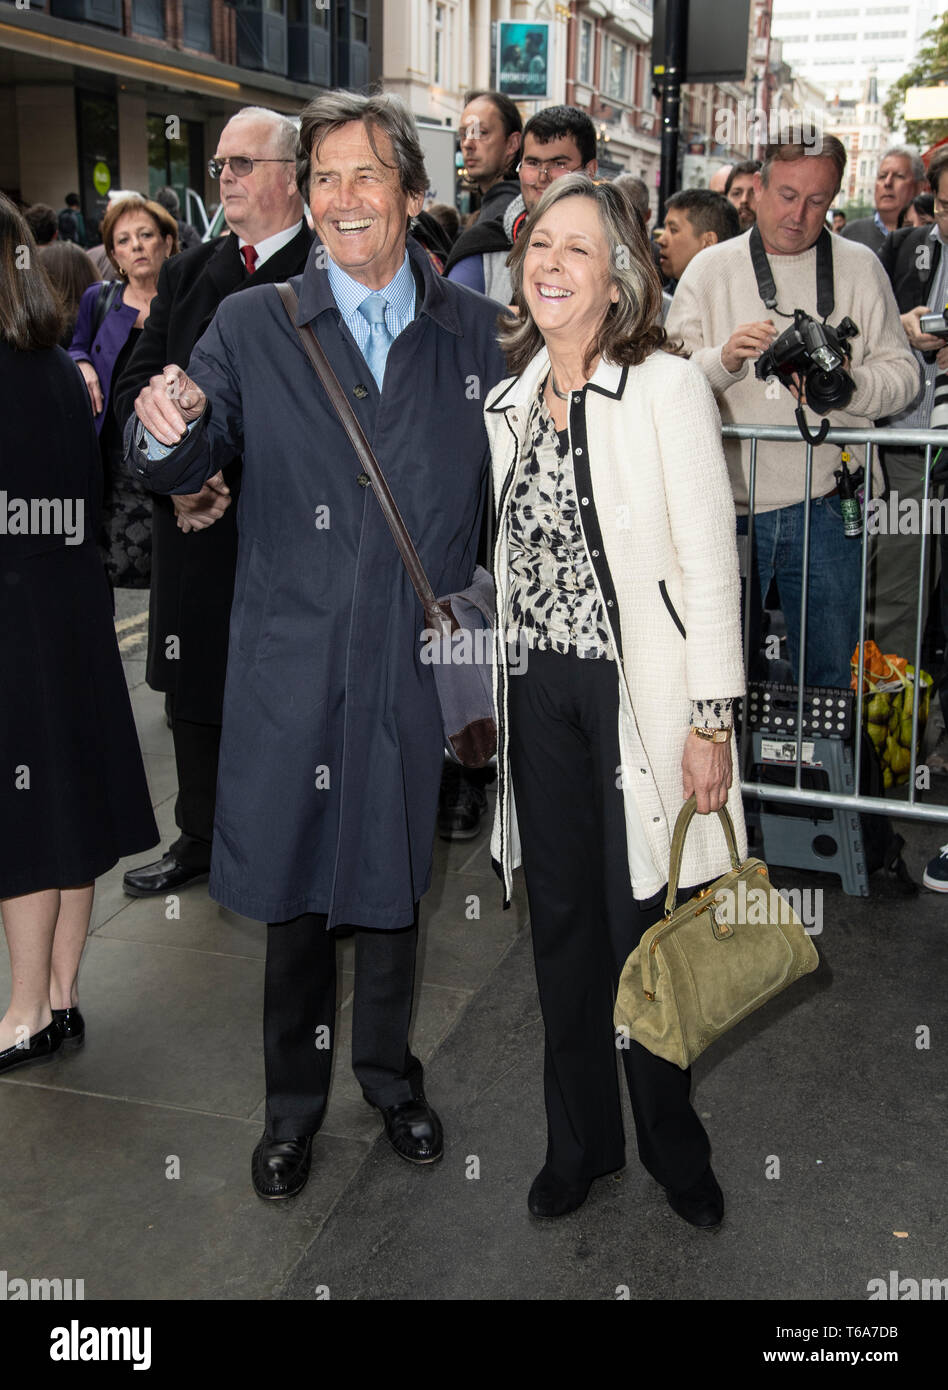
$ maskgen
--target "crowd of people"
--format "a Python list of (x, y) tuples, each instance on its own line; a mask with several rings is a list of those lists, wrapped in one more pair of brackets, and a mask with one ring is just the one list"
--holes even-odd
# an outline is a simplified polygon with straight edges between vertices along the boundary
[[(701, 817), (686, 842), (681, 885), (705, 885), (730, 863), (714, 810), (727, 806), (745, 854), (733, 707), (744, 691), (742, 601), (758, 616), (776, 583), (794, 679), (799, 672), (803, 513), (810, 512), (806, 682), (847, 688), (859, 621), (860, 547), (844, 534), (835, 449), (815, 450), (811, 494), (804, 496), (803, 446), (761, 441), (751, 497), (748, 443), (722, 442), (721, 422), (790, 425), (806, 400), (801, 372), (759, 381), (753, 367), (801, 308), (818, 321), (854, 320), (844, 371), (853, 389), (831, 424), (927, 423), (948, 347), (920, 330), (921, 312), (945, 301), (948, 261), (940, 257), (948, 156), (929, 165), (934, 222), (908, 222), (923, 176), (910, 151), (888, 150), (880, 167), (875, 218), (828, 230), (847, 160), (840, 142), (800, 126), (750, 160), (665, 200), (663, 226), (651, 231), (650, 189), (632, 174), (600, 179), (594, 125), (582, 110), (555, 105), (523, 121), (510, 98), (484, 89), (467, 96), (460, 148), (481, 209), (463, 228), (453, 208), (425, 207), (426, 169), (413, 119), (398, 98), (324, 92), (294, 122), (266, 108), (243, 108), (225, 124), (208, 168), (220, 187), (227, 232), (187, 250), (176, 205), (136, 195), (113, 202), (99, 229), (113, 277), (91, 279), (78, 206), (22, 212), (0, 195), (0, 340), (5, 500), (78, 499), (82, 538), (0, 522), (0, 616), (19, 658), (0, 667), (3, 766), (0, 813), (13, 853), (0, 867), (0, 905), (13, 965), (14, 993), (0, 1024), (0, 1070), (42, 1062), (84, 1038), (77, 979), (97, 875), (158, 842), (112, 625), (111, 585), (150, 589), (147, 682), (165, 695), (178, 777), (175, 841), (122, 879), (130, 896), (161, 896), (206, 881), (216, 902), (267, 924), (264, 1021), (267, 1118), (250, 1166), (257, 1195), (279, 1201), (302, 1190), (329, 1092), (333, 1046), (313, 1048), (314, 1028), (334, 1042), (336, 929), (356, 932), (352, 1067), (396, 1152), (414, 1164), (440, 1159), (445, 1138), (409, 1043), (420, 901), (430, 884), (433, 840), (476, 836), (497, 778), (492, 854), (509, 902), (514, 869), (523, 864), (544, 1030), (548, 1151), (527, 1198), (533, 1215), (556, 1218), (582, 1205), (594, 1180), (625, 1162), (612, 1007), (623, 963), (661, 908), (676, 814), (692, 794)], [(466, 589), (478, 559), (492, 568), (497, 598), (497, 767), (476, 773), (448, 763), (433, 677), (421, 660), (417, 596), (331, 400), (315, 380), (297, 330), (314, 332), (377, 455), (437, 595)], [(684, 1221), (717, 1226), (725, 1206), (684, 1071), (631, 1041), (622, 1053), (640, 1157)], [(874, 549), (873, 623), (895, 645), (914, 610), (911, 546)], [(917, 485), (919, 450), (885, 451), (890, 483)], [(286, 281), (299, 298), (293, 323), (275, 287)]]

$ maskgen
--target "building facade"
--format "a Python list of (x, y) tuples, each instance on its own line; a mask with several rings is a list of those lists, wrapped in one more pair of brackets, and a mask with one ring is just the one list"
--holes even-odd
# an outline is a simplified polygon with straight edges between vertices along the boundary
[(826, 105), (824, 129), (840, 139), (847, 151), (847, 163), (842, 187), (837, 201), (840, 206), (853, 205), (873, 206), (876, 173), (884, 150), (893, 143), (880, 100), (875, 72), (871, 70), (866, 80), (861, 99), (854, 102), (836, 97)]
[(805, 0), (773, 0), (773, 31), (783, 42), (784, 57), (794, 70), (822, 87), (828, 98), (860, 103), (870, 68), (875, 69), (878, 93), (884, 102), (889, 85), (914, 63), (924, 32), (931, 27), (945, 6), (937, 0), (854, 0), (826, 5)]
[(643, 179), (649, 188), (651, 204), (655, 207), (659, 173), (660, 141), (660, 104), (654, 96), (651, 62), (653, 0), (575, 0), (570, 6), (565, 102), (589, 113), (597, 129), (600, 173), (609, 178), (626, 171)]
[(109, 189), (127, 188), (151, 193), (164, 184), (177, 189), (184, 215), (202, 230), (204, 211), (219, 200), (205, 167), (225, 120), (244, 105), (264, 105), (295, 115), (320, 87), (363, 88), (380, 78), (382, 0), (291, 0), (126, 0), (0, 0), (0, 188), (16, 200), (60, 207), (67, 192), (78, 191), (87, 225), (96, 226), (105, 208)]

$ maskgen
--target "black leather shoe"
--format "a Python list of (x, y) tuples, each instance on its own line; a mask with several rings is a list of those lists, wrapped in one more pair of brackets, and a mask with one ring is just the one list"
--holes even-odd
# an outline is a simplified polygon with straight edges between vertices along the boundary
[(539, 1217), (550, 1218), (560, 1217), (578, 1208), (586, 1201), (591, 1185), (591, 1180), (577, 1186), (572, 1186), (566, 1183), (545, 1165), (533, 1182), (528, 1197), (528, 1208), (532, 1215)]
[(15, 1045), (0, 1051), (0, 1073), (4, 1073), (18, 1066), (28, 1063), (42, 1064), (50, 1061), (63, 1043), (55, 1019), (43, 1029), (30, 1037), (28, 1046), (22, 1047)]
[(123, 877), (123, 888), (127, 894), (137, 897), (160, 895), (193, 884), (208, 881), (209, 870), (190, 869), (179, 863), (170, 851), (161, 859), (153, 863), (125, 873)]
[(77, 1049), (84, 1044), (85, 1022), (78, 1007), (71, 1007), (63, 1010), (52, 1009), (53, 1022), (57, 1025), (63, 1046), (67, 1048)]
[(378, 1107), (383, 1117), (386, 1135), (396, 1152), (408, 1161), (419, 1164), (429, 1164), (438, 1161), (443, 1156), (443, 1129), (438, 1117), (422, 1095), (412, 1100), (388, 1107)]
[(463, 770), (453, 764), (446, 763), (443, 771), (439, 796), (438, 825), (439, 834), (443, 840), (464, 840), (475, 838), (480, 830), (481, 820), (487, 809), (487, 796), (483, 787), (472, 783), (465, 775)]
[(722, 1223), (724, 1212), (724, 1199), (723, 1194), (710, 1166), (700, 1180), (685, 1192), (676, 1193), (666, 1188), (666, 1196), (670, 1206), (682, 1219), (699, 1228), (709, 1230), (718, 1227)]
[(296, 1137), (286, 1140), (275, 1140), (265, 1132), (255, 1149), (252, 1158), (252, 1182), (257, 1195), (265, 1199), (274, 1200), (292, 1197), (302, 1190), (308, 1178), (311, 1159), (312, 1135)]

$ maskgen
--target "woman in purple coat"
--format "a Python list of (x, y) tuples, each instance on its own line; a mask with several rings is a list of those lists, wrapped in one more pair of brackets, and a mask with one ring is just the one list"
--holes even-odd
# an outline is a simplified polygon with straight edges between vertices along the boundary
[(11, 956), (12, 998), (0, 1021), (0, 1071), (46, 1060), (64, 1044), (79, 1045), (85, 1026), (78, 1008), (78, 970), (92, 910), (95, 879), (124, 856), (149, 849), (158, 838), (110, 610), (108, 588), (94, 538), (101, 484), (101, 465), (84, 387), (59, 341), (62, 314), (24, 220), (12, 203), (0, 193), (0, 635), (0, 912)]
[(177, 223), (158, 203), (132, 196), (111, 203), (101, 226), (104, 248), (121, 278), (92, 285), (81, 298), (75, 331), (69, 349), (86, 383), (99, 439), (104, 468), (103, 525), (100, 540), (111, 585), (147, 589), (150, 577), (151, 502), (147, 491), (124, 470), (121, 433), (109, 407), (112, 382), (117, 381), (139, 339), (157, 288), (158, 275), (164, 261), (178, 250)]

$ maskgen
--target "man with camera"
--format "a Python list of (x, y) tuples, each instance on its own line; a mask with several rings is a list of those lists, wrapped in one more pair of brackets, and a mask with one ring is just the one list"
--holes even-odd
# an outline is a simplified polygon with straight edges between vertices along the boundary
[[(794, 123), (766, 152), (761, 171), (755, 175), (756, 226), (740, 236), (706, 250), (687, 267), (677, 289), (667, 325), (670, 338), (681, 339), (711, 383), (725, 424), (788, 426), (802, 422), (804, 405), (835, 427), (861, 427), (904, 408), (918, 392), (917, 368), (908, 348), (888, 280), (877, 257), (865, 247), (831, 236), (824, 221), (841, 185), (847, 154), (838, 140), (805, 123)], [(858, 639), (861, 559), (859, 541), (845, 535), (840, 493), (849, 483), (836, 446), (814, 448), (810, 502), (810, 548), (806, 683), (848, 687), (850, 655)], [(794, 672), (798, 672), (805, 493), (805, 449), (800, 442), (774, 443), (761, 440), (757, 453), (753, 566), (760, 592), (751, 587), (751, 606), (765, 598), (772, 578), (776, 578)], [(727, 441), (726, 452), (741, 534), (746, 534), (749, 500), (750, 442)], [(763, 372), (749, 370), (764, 354)]]

